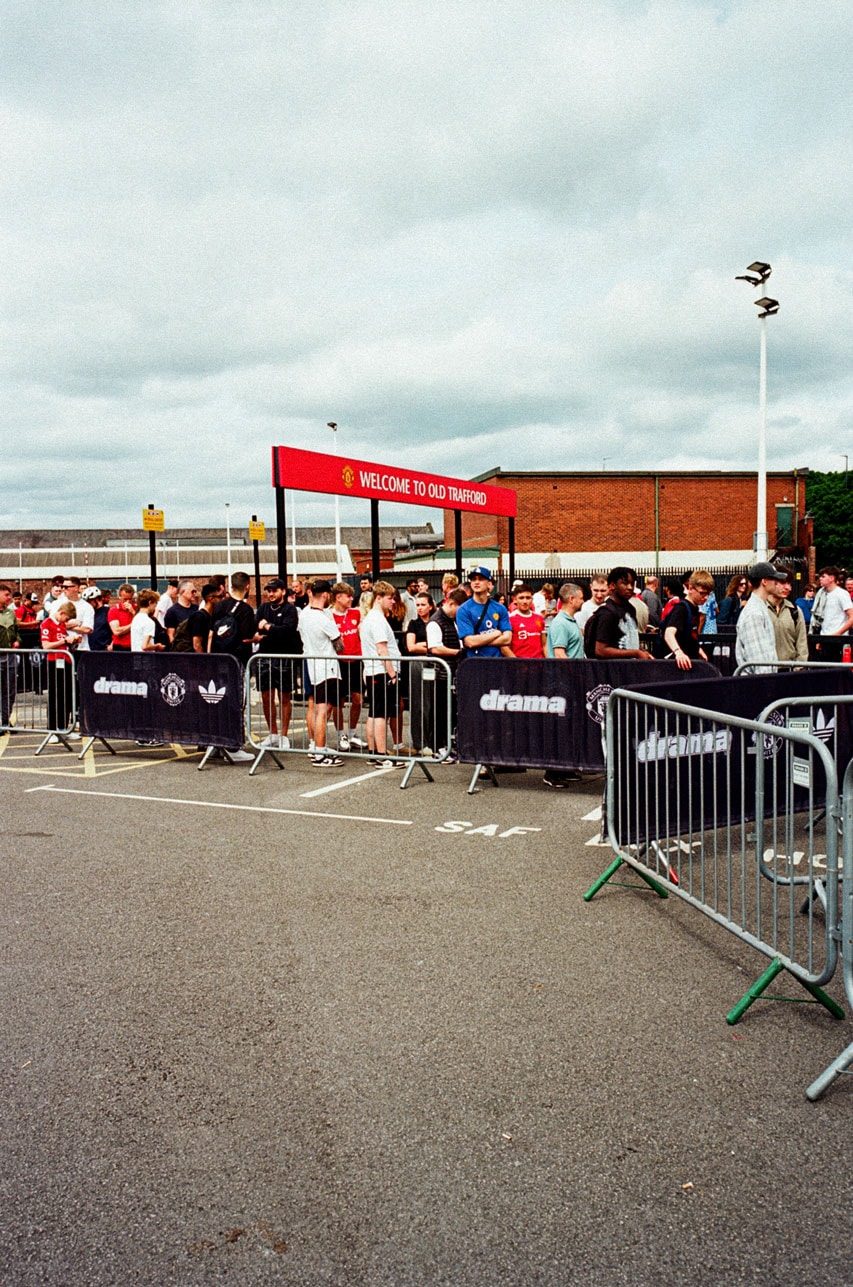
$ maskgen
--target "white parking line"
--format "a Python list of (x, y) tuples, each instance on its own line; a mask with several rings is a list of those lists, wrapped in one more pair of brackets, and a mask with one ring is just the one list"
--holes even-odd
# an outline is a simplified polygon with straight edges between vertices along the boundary
[(593, 810), (582, 816), (582, 820), (587, 821), (600, 821), (602, 816), (602, 809), (600, 805), (593, 809)]
[(356, 776), (337, 781), (323, 787), (307, 792), (300, 793), (300, 798), (312, 798), (326, 794), (361, 781), (395, 772), (391, 766), (374, 769)]
[(123, 799), (162, 804), (166, 803), (187, 806), (294, 816), (406, 826), (412, 825), (412, 820), (381, 818), (375, 816), (347, 815), (313, 811), (227, 803), (104, 791), (82, 790), (44, 785), (28, 789), (26, 793), (47, 792), (88, 796), (97, 796), (109, 799)]

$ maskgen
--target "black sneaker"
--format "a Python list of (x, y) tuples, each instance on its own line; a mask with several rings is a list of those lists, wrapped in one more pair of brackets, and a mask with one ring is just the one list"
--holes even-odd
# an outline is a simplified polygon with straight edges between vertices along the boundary
[(345, 761), (339, 756), (329, 754), (320, 758), (318, 762), (320, 766), (325, 768), (341, 766)]

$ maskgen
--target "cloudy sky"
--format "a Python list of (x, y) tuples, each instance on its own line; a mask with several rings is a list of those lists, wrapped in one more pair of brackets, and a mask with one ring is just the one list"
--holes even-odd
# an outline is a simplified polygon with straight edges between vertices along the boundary
[[(168, 526), (224, 524), (226, 501), (235, 522), (274, 517), (269, 461), (271, 443), (332, 450), (328, 420), (338, 421), (341, 454), (465, 478), (490, 468), (755, 467), (757, 436), (759, 328), (750, 287), (732, 279), (756, 258), (773, 263), (769, 291), (782, 305), (769, 324), (768, 467), (838, 469), (853, 448), (850, 83), (850, 0), (483, 0), (347, 0), (145, 0), (4, 0), (0, 65), (2, 113), (2, 527), (135, 525), (146, 502), (164, 508)], [(297, 494), (299, 521), (332, 522), (332, 499)], [(387, 505), (382, 519), (417, 523), (431, 513)], [(344, 521), (368, 522), (368, 502), (345, 502)]]

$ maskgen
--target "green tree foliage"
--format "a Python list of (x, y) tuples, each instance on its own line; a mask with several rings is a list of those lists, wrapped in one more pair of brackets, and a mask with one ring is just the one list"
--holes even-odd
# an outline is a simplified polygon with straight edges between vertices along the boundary
[(806, 499), (807, 507), (814, 519), (814, 536), (817, 554), (817, 566), (836, 565), (849, 569), (853, 566), (853, 475), (842, 472), (826, 473), (810, 472), (807, 480)]

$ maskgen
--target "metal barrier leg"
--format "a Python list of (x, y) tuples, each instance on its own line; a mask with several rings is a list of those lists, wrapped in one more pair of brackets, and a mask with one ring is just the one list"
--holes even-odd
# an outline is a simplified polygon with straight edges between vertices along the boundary
[(104, 748), (114, 756), (118, 754), (114, 748), (110, 745), (106, 739), (100, 736), (92, 736), (87, 741), (77, 756), (78, 760), (83, 760), (87, 752), (94, 744), (97, 741), (101, 742)]
[(275, 753), (274, 749), (270, 747), (262, 747), (249, 770), (249, 776), (253, 776), (260, 765), (265, 755), (270, 755), (280, 770), (284, 767), (280, 759)]
[(405, 789), (409, 782), (412, 775), (417, 767), (420, 767), (424, 775), (430, 783), (434, 782), (433, 778), (423, 761), (413, 760), (408, 766), (400, 785), (400, 789)]
[(473, 795), (478, 779), (487, 778), (492, 782), (495, 787), (499, 786), (494, 769), (491, 765), (476, 764), (467, 792)]
[(59, 733), (48, 733), (43, 739), (39, 746), (34, 753), (35, 756), (39, 756), (46, 746), (56, 737), (58, 743), (61, 743), (70, 754), (74, 754), (74, 749), (69, 742), (67, 734)]
[[(584, 901), (590, 901), (600, 890), (619, 870), (624, 864), (624, 858), (616, 857), (602, 874), (583, 895)], [(650, 875), (636, 868), (632, 868), (636, 875), (661, 898), (665, 899), (669, 897), (668, 891), (654, 880)], [(633, 883), (631, 887), (638, 888)]]
[[(726, 1016), (726, 1022), (730, 1025), (735, 1025), (747, 1010), (766, 990), (770, 984), (786, 967), (778, 959), (771, 962), (771, 964)], [(844, 1010), (818, 986), (800, 979), (796, 980), (811, 995), (813, 1002), (823, 1005), (835, 1019), (842, 1019), (846, 1016)], [(805, 998), (767, 997), (767, 1000), (804, 1002)]]
[(850, 1068), (853, 1063), (853, 1044), (850, 1044), (806, 1090), (806, 1096), (811, 1101), (815, 1101), (843, 1074), (853, 1075)]

